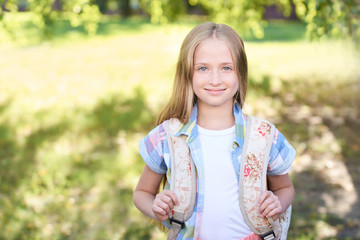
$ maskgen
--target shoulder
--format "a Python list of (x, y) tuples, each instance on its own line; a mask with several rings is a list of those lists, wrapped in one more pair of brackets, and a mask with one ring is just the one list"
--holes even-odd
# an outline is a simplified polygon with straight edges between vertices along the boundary
[(268, 174), (273, 175), (280, 175), (288, 173), (291, 167), (291, 165), (295, 158), (296, 152), (292, 145), (288, 141), (286, 138), (279, 130), (275, 125), (267, 120), (258, 117), (250, 116), (245, 116), (246, 124), (251, 123), (259, 134), (264, 135), (270, 134), (270, 131), (273, 131), (274, 133), (271, 144), (271, 148), (270, 153)]
[(270, 164), (269, 174), (272, 175), (282, 175), (288, 173), (295, 158), (296, 154), (296, 152), (294, 148), (289, 142), (286, 138), (278, 129), (279, 128), (275, 128), (274, 138), (273, 138), (271, 151), (270, 154), (270, 158), (269, 162)]
[(244, 115), (244, 117), (247, 127), (247, 129), (251, 129), (251, 131), (256, 131), (257, 134), (262, 136), (263, 137), (269, 137), (277, 135), (278, 130), (277, 129), (274, 124), (262, 118), (256, 117), (254, 116)]
[(142, 142), (148, 146), (146, 147), (155, 148), (158, 144), (162, 144), (163, 142), (166, 138), (166, 134), (165, 125), (167, 121), (164, 121), (151, 130), (140, 142), (140, 143)]
[(267, 120), (259, 117), (245, 115), (246, 123), (248, 124), (250, 120), (254, 126), (255, 127), (256, 127), (260, 134), (267, 134), (271, 131), (275, 132), (274, 133), (272, 141), (273, 146), (271, 147), (280, 150), (283, 148), (289, 147), (293, 148), (292, 147), (289, 143), (285, 137), (274, 124)]
[(242, 112), (243, 117), (245, 120), (245, 122), (252, 121), (256, 121), (263, 122), (267, 123), (271, 125), (275, 125), (266, 119), (256, 116), (250, 115), (243, 113)]
[(164, 162), (164, 154), (168, 154), (168, 149), (167, 145), (165, 129), (165, 122), (163, 122), (150, 131), (144, 138), (140, 140), (139, 145), (139, 152), (142, 157), (146, 163), (154, 172), (162, 174), (166, 173), (166, 166)]

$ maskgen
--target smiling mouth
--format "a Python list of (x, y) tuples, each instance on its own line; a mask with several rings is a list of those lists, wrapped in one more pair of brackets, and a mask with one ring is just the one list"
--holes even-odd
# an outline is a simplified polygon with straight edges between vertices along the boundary
[(206, 91), (216, 91), (214, 92), (219, 91), (224, 91), (225, 89), (226, 88), (222, 89), (211, 89), (205, 88)]
[(225, 91), (227, 89), (209, 89), (205, 88), (206, 91), (212, 94), (219, 94)]

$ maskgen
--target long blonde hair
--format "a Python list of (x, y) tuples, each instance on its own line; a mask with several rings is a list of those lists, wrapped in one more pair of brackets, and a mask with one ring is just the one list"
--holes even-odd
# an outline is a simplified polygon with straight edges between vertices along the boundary
[(194, 68), (194, 57), (197, 47), (205, 40), (214, 37), (225, 42), (230, 49), (236, 69), (239, 81), (239, 88), (234, 98), (240, 105), (242, 107), (244, 103), (247, 89), (248, 75), (247, 59), (243, 41), (234, 29), (224, 24), (216, 24), (212, 22), (208, 22), (199, 25), (192, 29), (185, 38), (180, 49), (173, 86), (172, 94), (169, 101), (162, 111), (159, 115), (157, 121), (157, 125), (171, 118), (177, 118), (183, 123), (189, 121), (192, 109), (197, 100), (192, 87), (192, 80)]

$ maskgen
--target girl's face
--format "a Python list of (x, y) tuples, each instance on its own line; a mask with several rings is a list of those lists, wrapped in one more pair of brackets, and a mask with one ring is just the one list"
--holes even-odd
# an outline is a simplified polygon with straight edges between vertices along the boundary
[(198, 99), (198, 105), (202, 110), (217, 107), (230, 107), (232, 110), (233, 102), (233, 98), (239, 87), (238, 77), (236, 71), (236, 67), (233, 61), (232, 55), (227, 45), (224, 41), (214, 38), (210, 38), (201, 43), (197, 48), (194, 57), (194, 70), (192, 82), (194, 92)]

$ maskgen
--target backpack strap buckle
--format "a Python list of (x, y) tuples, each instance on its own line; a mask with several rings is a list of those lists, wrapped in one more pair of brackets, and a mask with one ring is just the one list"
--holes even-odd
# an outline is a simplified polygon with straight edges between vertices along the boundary
[(173, 217), (171, 218), (170, 219), (170, 224), (173, 225), (174, 223), (179, 225), (181, 229), (184, 228), (185, 224), (184, 221), (182, 221), (178, 220)]
[(276, 238), (275, 234), (273, 230), (270, 231), (260, 235), (261, 239), (264, 240), (269, 240), (276, 239)]

